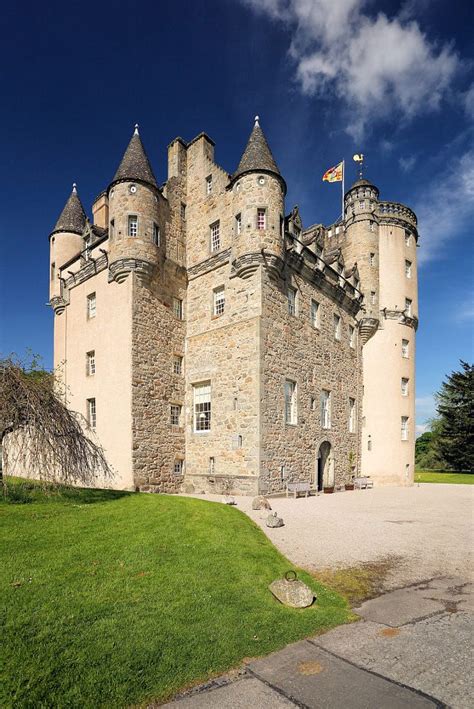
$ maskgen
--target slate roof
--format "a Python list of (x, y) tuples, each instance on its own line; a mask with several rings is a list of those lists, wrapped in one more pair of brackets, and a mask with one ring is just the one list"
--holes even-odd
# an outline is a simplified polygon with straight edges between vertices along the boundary
[(358, 178), (354, 183), (349, 189), (349, 191), (355, 188), (360, 187), (367, 186), (373, 188), (378, 192), (378, 188), (370, 181), (365, 178)]
[(250, 135), (247, 145), (241, 158), (237, 169), (230, 180), (234, 181), (243, 174), (256, 171), (261, 171), (274, 173), (284, 181), (273, 156), (267, 141), (258, 121), (258, 117), (256, 117), (254, 126)]
[(82, 235), (83, 230), (86, 223), (86, 215), (84, 209), (77, 192), (76, 186), (74, 183), (72, 191), (51, 233), (62, 232), (68, 232)]
[(158, 189), (157, 182), (139, 134), (137, 125), (134, 132), (117, 170), (113, 178), (111, 185), (117, 182), (125, 180), (135, 180), (144, 182), (152, 185)]

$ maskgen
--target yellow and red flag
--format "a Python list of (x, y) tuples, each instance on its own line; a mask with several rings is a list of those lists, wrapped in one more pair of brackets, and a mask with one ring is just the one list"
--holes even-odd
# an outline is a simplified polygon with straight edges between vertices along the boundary
[(343, 181), (343, 167), (344, 161), (341, 161), (340, 163), (332, 167), (325, 172), (322, 178), (323, 181), (334, 182)]

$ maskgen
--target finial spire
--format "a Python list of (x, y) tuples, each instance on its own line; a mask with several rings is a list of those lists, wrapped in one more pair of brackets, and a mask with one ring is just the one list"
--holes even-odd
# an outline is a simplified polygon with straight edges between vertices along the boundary
[(137, 122), (134, 127), (134, 135), (139, 135), (139, 125)]
[(73, 193), (77, 194), (77, 184), (74, 182), (72, 186), (72, 189)]
[(256, 115), (254, 121), (255, 119), (255, 126), (259, 126), (259, 117), (260, 116)]
[(358, 163), (359, 163), (359, 179), (362, 179), (363, 177), (364, 160), (364, 156), (361, 152), (360, 154), (356, 154), (353, 156), (353, 160)]

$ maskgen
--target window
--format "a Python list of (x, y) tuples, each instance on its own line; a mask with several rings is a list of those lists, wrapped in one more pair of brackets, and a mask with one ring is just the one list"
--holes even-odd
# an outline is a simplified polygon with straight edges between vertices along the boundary
[(315, 328), (319, 328), (320, 324), (319, 317), (319, 310), (320, 306), (318, 302), (314, 300), (311, 300), (310, 313), (311, 325)]
[(286, 479), (287, 477), (286, 464), (285, 466), (284, 464), (280, 466), (280, 478), (282, 481)]
[(193, 389), (194, 399), (194, 432), (209, 431), (211, 428), (211, 385), (209, 381), (194, 385)]
[(235, 231), (237, 235), (240, 235), (241, 234), (242, 226), (242, 218), (240, 213), (235, 216)]
[(405, 416), (401, 416), (401, 440), (406, 441), (408, 440), (408, 430), (409, 418)]
[(180, 212), (181, 218), (182, 220), (186, 220), (186, 206), (182, 201), (180, 207)]
[(213, 312), (214, 316), (219, 316), (223, 314), (225, 309), (225, 289), (223, 285), (213, 290)]
[(257, 211), (257, 229), (260, 230), (265, 230), (266, 228), (266, 209), (262, 208), (258, 208)]
[(290, 315), (296, 315), (296, 289), (289, 287), (287, 292), (288, 302), (288, 311)]
[(349, 433), (356, 433), (356, 402), (354, 398), (349, 398)]
[(333, 317), (334, 331), (334, 336), (336, 340), (340, 340), (341, 338), (341, 319), (338, 315), (334, 315)]
[(407, 298), (405, 300), (405, 310), (408, 317), (411, 317), (412, 315), (412, 300)]
[(374, 266), (375, 264), (375, 253), (370, 253), (370, 259), (369, 257), (370, 266)]
[(411, 236), (409, 231), (405, 230), (405, 244), (406, 246), (410, 246), (411, 240), (410, 241), (410, 236)]
[(115, 236), (115, 221), (112, 219), (110, 222), (110, 237), (112, 240)]
[(173, 355), (173, 373), (180, 375), (182, 374), (182, 371), (183, 357), (179, 355)]
[(159, 226), (155, 223), (153, 223), (153, 242), (156, 246), (160, 246), (161, 242), (161, 237), (160, 230)]
[(370, 303), (371, 305), (375, 305), (376, 303), (376, 293), (375, 291), (371, 291), (370, 298)]
[(177, 298), (173, 298), (173, 313), (176, 318), (180, 320), (184, 319), (183, 318), (183, 302), (182, 300)]
[(311, 411), (315, 411), (316, 409), (316, 399), (313, 397), (311, 397), (310, 400), (310, 407)]
[(95, 292), (90, 294), (87, 297), (87, 315), (88, 319), (94, 318), (96, 315), (96, 294)]
[(361, 209), (365, 209), (365, 201), (361, 200), (363, 201), (359, 201), (359, 208)]
[(173, 469), (173, 473), (176, 475), (181, 475), (183, 474), (184, 466), (184, 460), (182, 459), (175, 459)]
[(210, 457), (209, 460), (209, 475), (214, 475), (215, 473), (215, 459), (214, 457)]
[(405, 275), (407, 278), (411, 278), (412, 264), (409, 260), (405, 260)]
[(88, 376), (92, 376), (95, 375), (96, 370), (95, 359), (95, 351), (90, 351), (86, 353), (86, 371)]
[(349, 326), (349, 344), (351, 348), (355, 348), (355, 330), (354, 326), (350, 325)]
[(129, 215), (128, 218), (128, 236), (131, 237), (136, 237), (138, 233), (138, 219), (137, 215)]
[(409, 379), (407, 378), (402, 378), (401, 381), (401, 390), (402, 396), (408, 396), (409, 390)]
[(285, 380), (285, 422), (288, 424), (297, 424), (297, 405), (296, 382), (289, 380)]
[(173, 403), (170, 407), (170, 422), (172, 427), (180, 427), (181, 421), (181, 413), (182, 407), (179, 405), (174, 405)]
[(209, 175), (206, 179), (206, 194), (209, 195), (212, 193), (213, 183), (213, 179), (212, 175)]
[(52, 281), (55, 279), (55, 262), (52, 262), (51, 265), (50, 277)]
[(321, 427), (324, 429), (329, 429), (331, 425), (331, 412), (330, 408), (331, 400), (331, 395), (330, 391), (326, 390), (322, 390), (321, 395), (320, 401), (321, 405)]
[(90, 398), (92, 399), (87, 399), (87, 420), (89, 425), (91, 429), (96, 430), (96, 423), (97, 419), (96, 414), (96, 402), (95, 398)]
[(409, 341), (405, 339), (402, 339), (401, 352), (402, 357), (407, 358), (409, 357)]
[(369, 230), (372, 232), (376, 231), (375, 230), (375, 222), (371, 220), (369, 222)]
[(210, 228), (211, 252), (214, 252), (220, 249), (220, 223), (221, 222), (217, 221), (210, 225)]

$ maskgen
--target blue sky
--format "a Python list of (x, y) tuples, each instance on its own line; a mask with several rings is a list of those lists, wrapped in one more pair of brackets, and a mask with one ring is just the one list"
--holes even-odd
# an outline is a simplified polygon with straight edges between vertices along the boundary
[(82, 2), (11, 2), (2, 12), (2, 153), (1, 166), (4, 223), (2, 230), (0, 351), (23, 354), (27, 347), (42, 355), (46, 366), (52, 365), (52, 315), (48, 306), (48, 236), (75, 180), (87, 212), (95, 195), (110, 182), (136, 121), (160, 182), (166, 179), (166, 145), (178, 134), (189, 140), (204, 129), (216, 142), (216, 159), (227, 171), (234, 171), (257, 113), (288, 186), (287, 210), (299, 203), (304, 223), (335, 221), (341, 200), (338, 186), (321, 182), (323, 171), (345, 157), (348, 184), (355, 175), (351, 154), (362, 151), (367, 157), (367, 175), (380, 189), (382, 198), (406, 203), (418, 213), (420, 224), (420, 320), (417, 369), (417, 418), (420, 432), (433, 411), (432, 395), (461, 358), (471, 361), (474, 308), (472, 229), (474, 214), (473, 76), (472, 5), (467, 1), (365, 2), (361, 0), (207, 0), (200, 2), (91, 3)]

